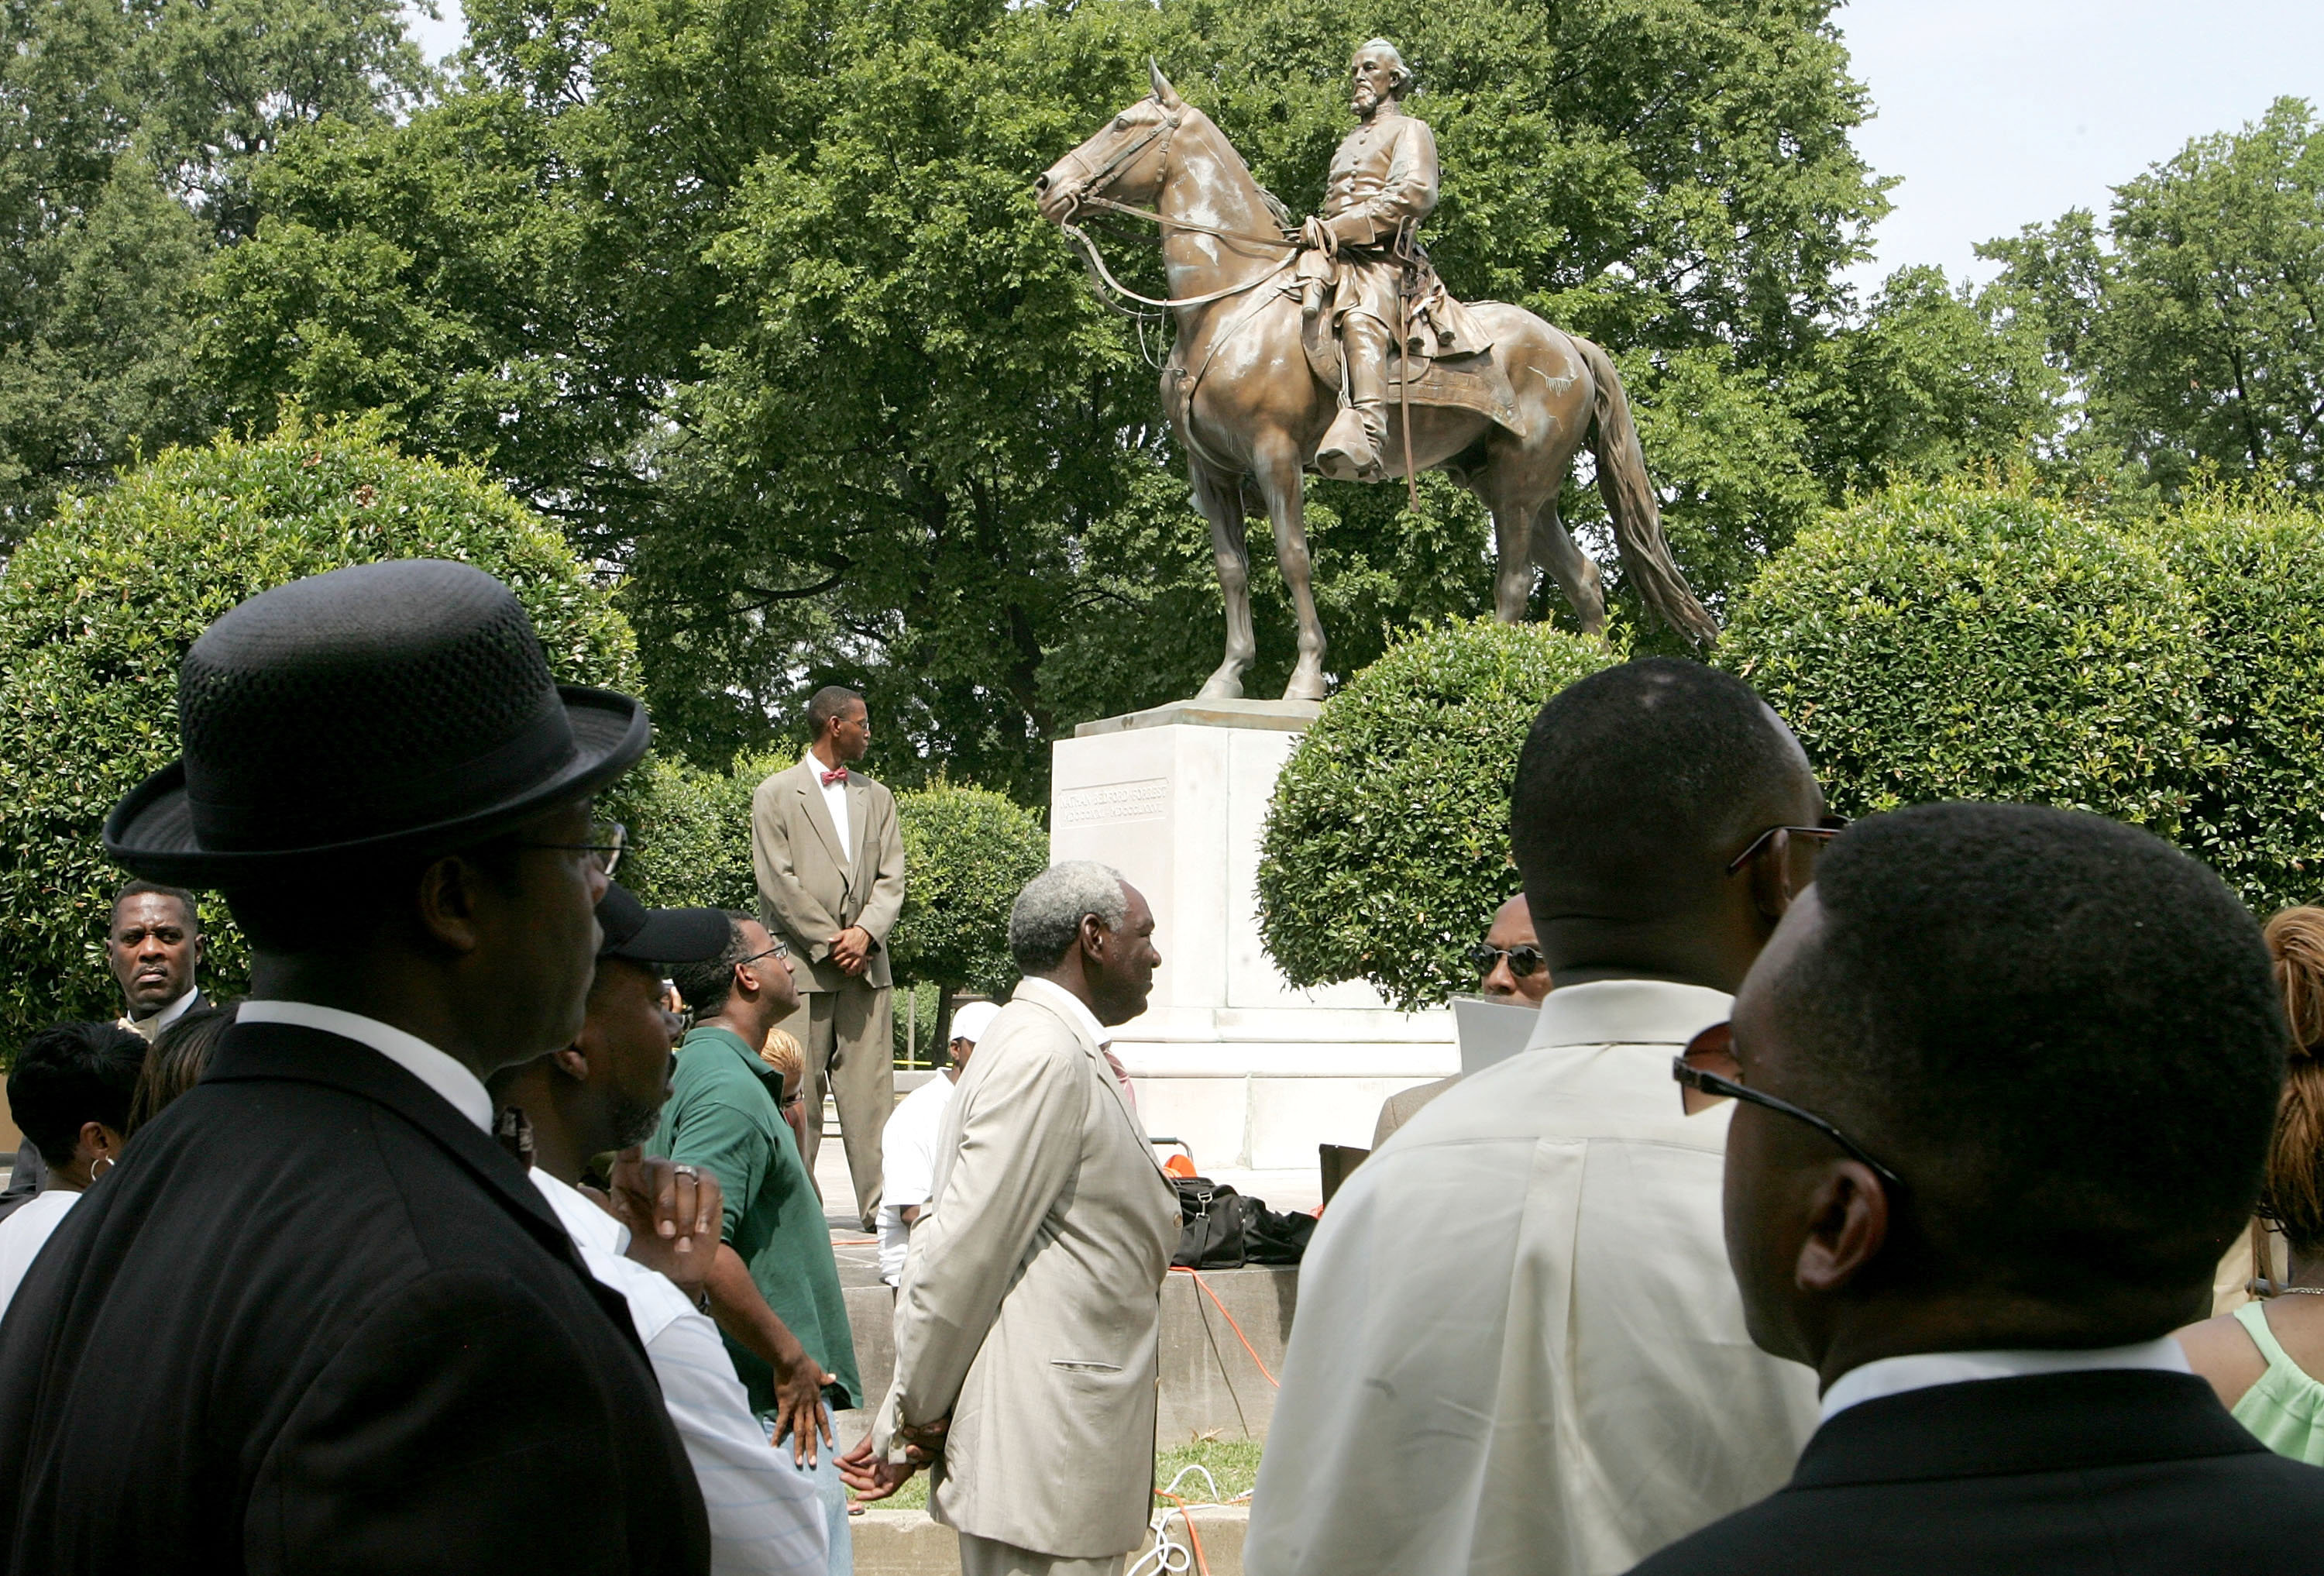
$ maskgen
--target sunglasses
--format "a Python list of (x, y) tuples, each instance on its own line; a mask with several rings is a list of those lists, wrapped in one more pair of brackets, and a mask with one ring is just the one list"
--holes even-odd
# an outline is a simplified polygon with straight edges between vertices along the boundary
[(1827, 1119), (1771, 1095), (1748, 1087), (1739, 1081), (1741, 1069), (1734, 1050), (1731, 1023), (1721, 1022), (1699, 1032), (1673, 1062), (1673, 1077), (1686, 1089), (1716, 1098), (1729, 1098), (1765, 1107), (1808, 1125), (1827, 1137), (1852, 1158), (1868, 1166), (1888, 1186), (1902, 1190), (1902, 1179)]
[(1469, 960), (1480, 977), (1491, 973), (1505, 958), (1511, 974), (1518, 979), (1529, 976), (1546, 965), (1543, 955), (1536, 946), (1528, 944), (1511, 948), (1498, 948), (1480, 941), (1469, 949)]
[(1779, 825), (1767, 828), (1757, 835), (1726, 867), (1726, 873), (1730, 876), (1739, 871), (1769, 843), (1779, 834), (1787, 834), (1792, 838), (1803, 840), (1812, 853), (1818, 853), (1849, 825), (1847, 817), (1828, 814), (1814, 826)]

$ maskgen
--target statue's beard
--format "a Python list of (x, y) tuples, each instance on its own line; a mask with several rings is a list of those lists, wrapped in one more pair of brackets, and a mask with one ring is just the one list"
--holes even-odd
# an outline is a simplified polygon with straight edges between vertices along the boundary
[(1378, 106), (1380, 101), (1379, 96), (1367, 85), (1357, 87), (1352, 95), (1351, 106), (1354, 113), (1360, 117), (1369, 115)]

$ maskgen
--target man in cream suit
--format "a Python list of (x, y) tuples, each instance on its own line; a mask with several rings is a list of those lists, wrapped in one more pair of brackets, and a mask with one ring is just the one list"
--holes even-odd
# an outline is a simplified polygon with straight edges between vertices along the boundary
[(826, 1090), (835, 1094), (862, 1229), (872, 1231), (882, 1188), (881, 1132), (894, 1102), (890, 963), (884, 945), (905, 897), (904, 857), (893, 795), (852, 766), (868, 749), (870, 731), (866, 704), (857, 692), (832, 685), (816, 692), (806, 709), (814, 744), (800, 764), (766, 779), (752, 797), (752, 851), (761, 920), (772, 935), (787, 942), (807, 1017), (803, 1040), (809, 1076), (803, 1159), (812, 1175), (822, 1135), (822, 1111)]
[(914, 1233), (896, 1312), (896, 1374), (874, 1430), (841, 1464), (852, 1488), (869, 1499), (892, 1493), (922, 1461), (936, 1461), (931, 1514), (959, 1532), (963, 1576), (1115, 1576), (1146, 1535), (1153, 1466), (1159, 1291), (1180, 1229), (1177, 1196), (1156, 1162), (1106, 1029), (1143, 1011), (1158, 959), (1148, 903), (1107, 865), (1074, 861), (1047, 870), (1019, 894), (1010, 916), (1010, 945), (1025, 981), (987, 1030), (958, 1084), (938, 1139), (933, 1211)]

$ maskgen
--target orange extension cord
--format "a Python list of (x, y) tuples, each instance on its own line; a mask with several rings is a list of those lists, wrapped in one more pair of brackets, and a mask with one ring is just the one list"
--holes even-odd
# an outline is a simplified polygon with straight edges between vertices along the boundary
[(1188, 1267), (1173, 1266), (1170, 1272), (1188, 1275), (1198, 1287), (1207, 1295), (1228, 1323), (1262, 1375), (1271, 1386), (1279, 1389), (1279, 1382), (1268, 1369), (1232, 1315), (1226, 1308), (1215, 1292), (1197, 1271)]

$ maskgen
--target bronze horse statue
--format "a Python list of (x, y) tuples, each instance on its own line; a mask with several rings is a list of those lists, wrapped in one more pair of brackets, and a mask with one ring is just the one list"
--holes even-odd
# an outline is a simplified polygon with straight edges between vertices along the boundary
[[(1149, 97), (1132, 105), (1036, 180), (1039, 211), (1081, 239), (1072, 222), (1084, 208), (1131, 214), (1157, 222), (1170, 295), (1161, 305), (1175, 313), (1176, 337), (1163, 379), (1164, 402), (1187, 460), (1194, 500), (1209, 523), (1228, 617), (1224, 659), (1199, 692), (1204, 698), (1240, 698), (1242, 676), (1254, 656), (1245, 519), (1265, 510), (1299, 622), (1298, 658), (1285, 699), (1323, 698), (1325, 637), (1314, 606), (1304, 521), (1304, 474), (1338, 410), (1338, 392), (1310, 364), (1282, 212), (1213, 122), (1181, 98), (1156, 66)], [(1513, 405), (1507, 422), (1466, 407), (1430, 403), (1424, 381), (1404, 408), (1391, 397), (1387, 447), (1394, 475), (1438, 468), (1477, 494), (1492, 514), (1497, 541), (1496, 616), (1508, 623), (1524, 620), (1536, 561), (1558, 582), (1585, 631), (1601, 635), (1607, 620), (1599, 569), (1568, 535), (1555, 507), (1571, 460), (1587, 436), (1625, 571), (1651, 611), (1698, 645), (1715, 640), (1718, 628), (1685, 585), (1661, 532), (1658, 510), (1619, 377), (1603, 349), (1510, 304), (1478, 301), (1470, 309), (1487, 329)], [(1112, 279), (1092, 244), (1092, 269), (1124, 296)]]

